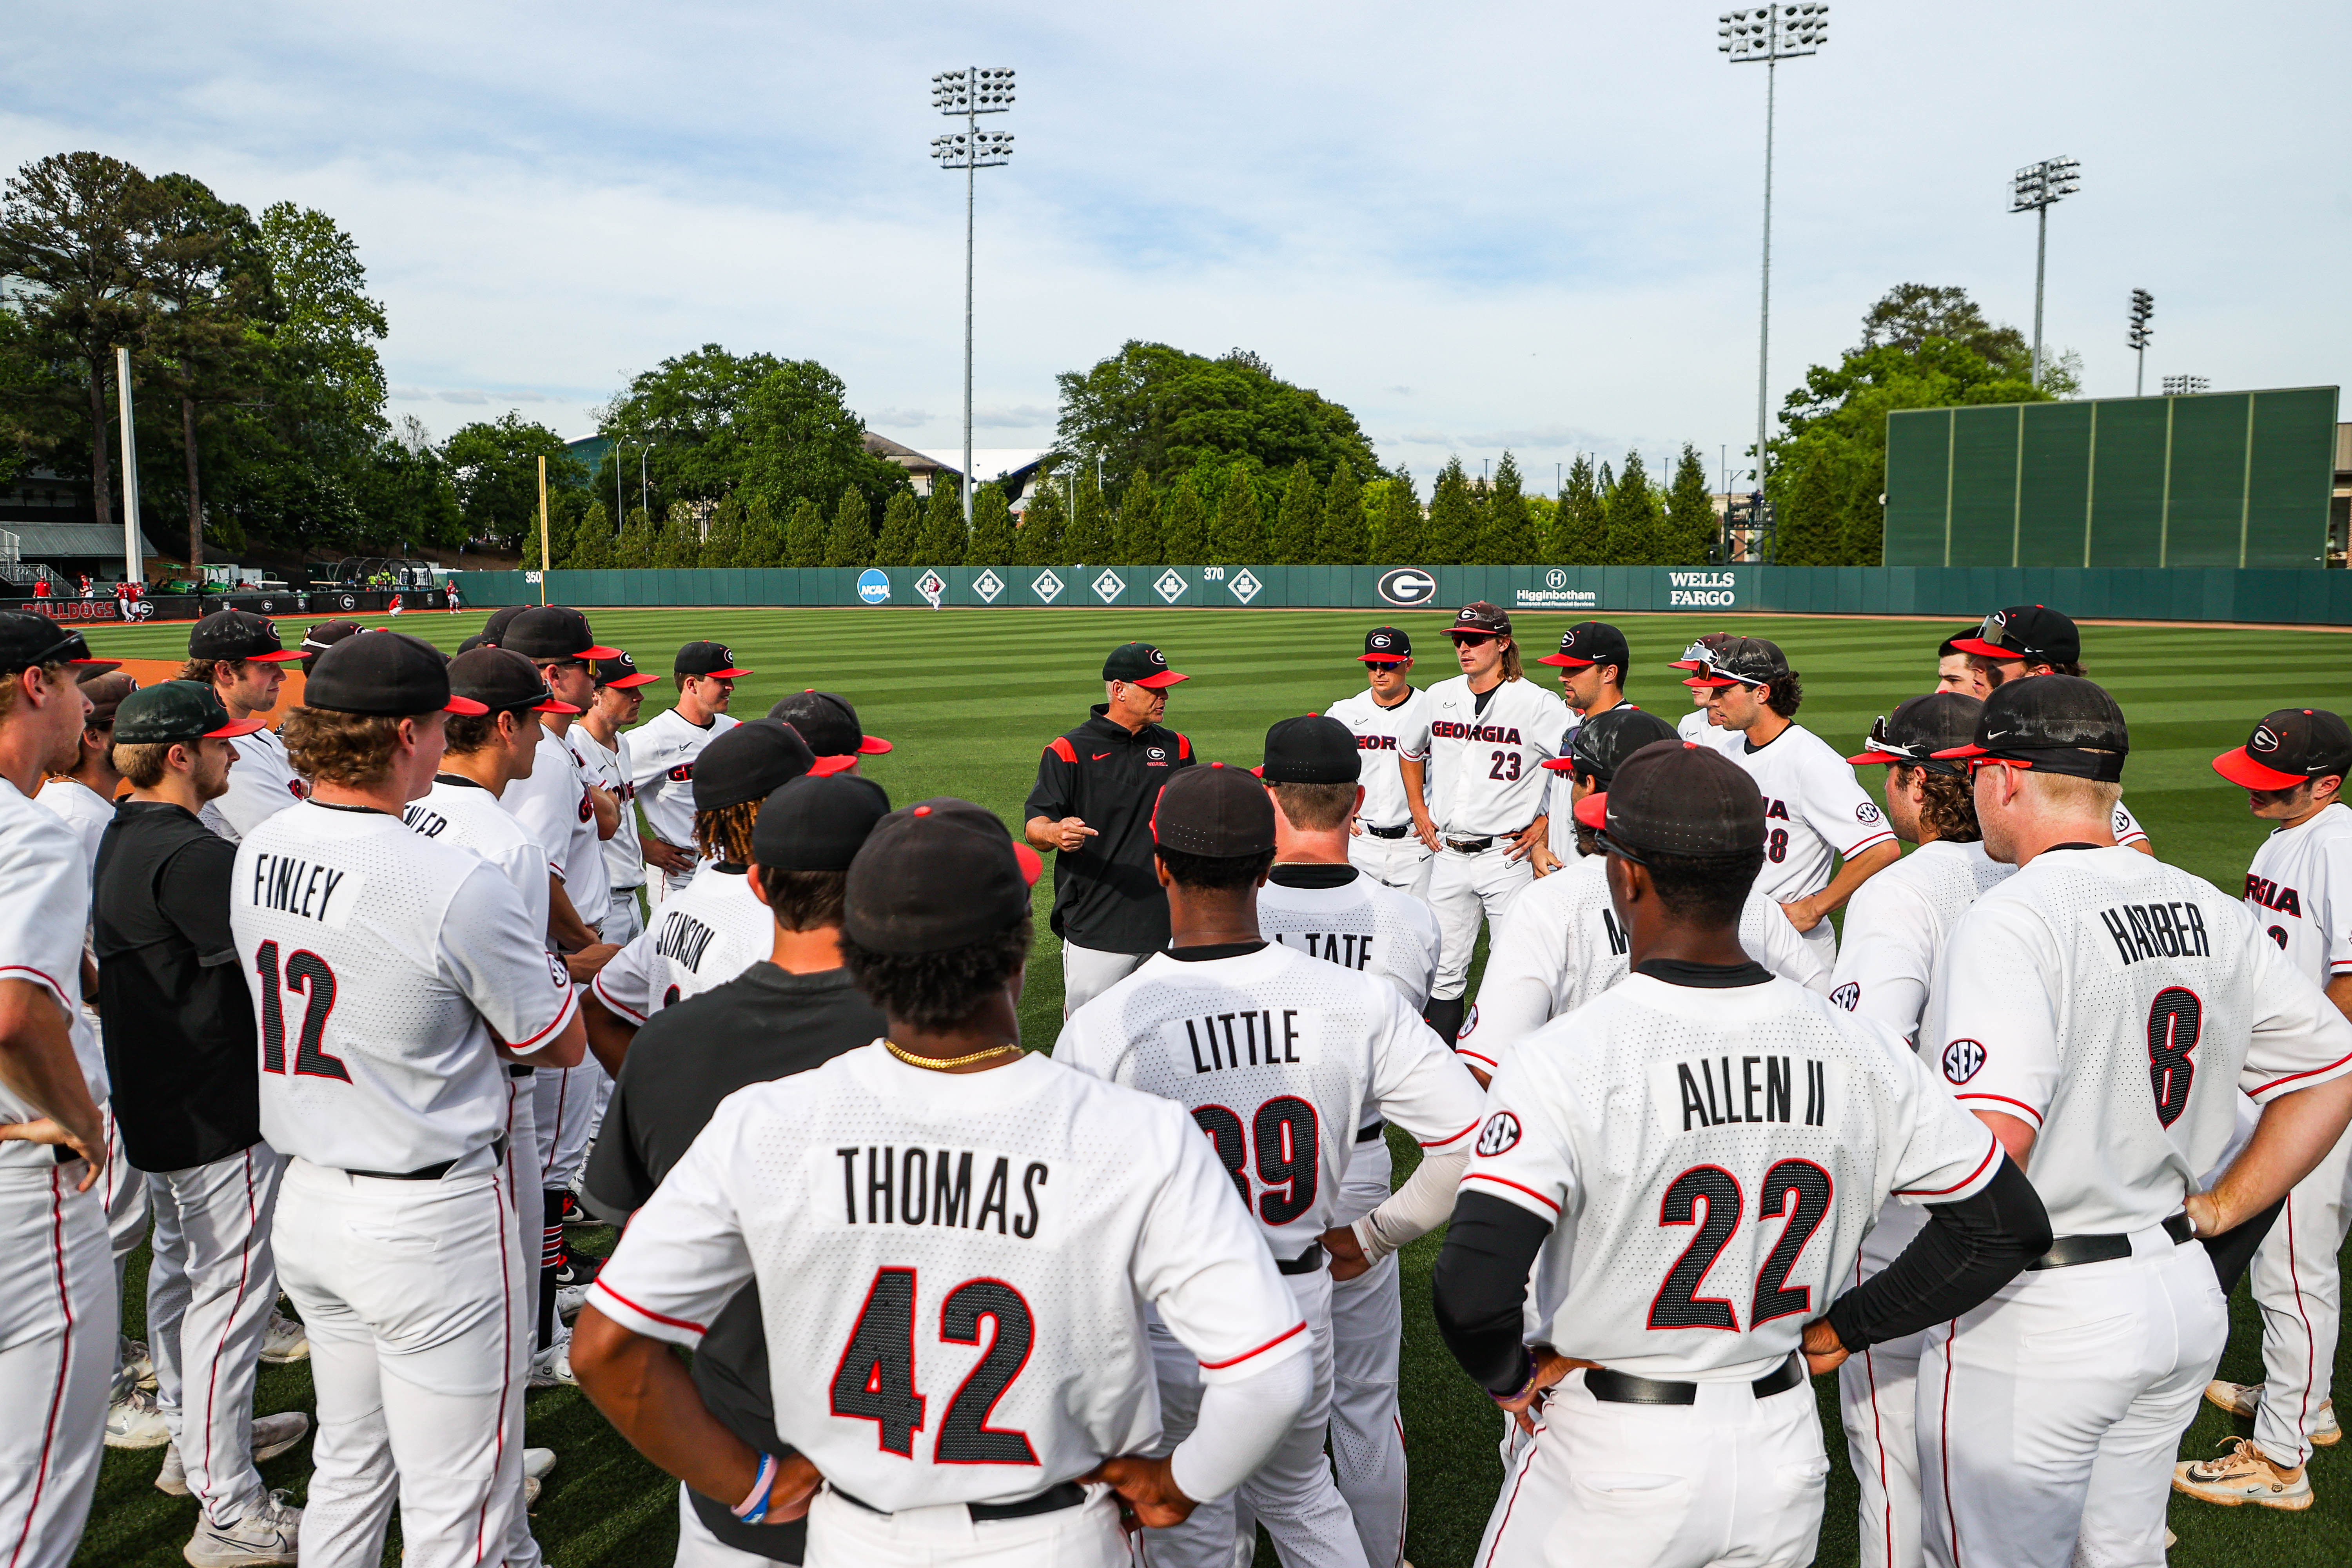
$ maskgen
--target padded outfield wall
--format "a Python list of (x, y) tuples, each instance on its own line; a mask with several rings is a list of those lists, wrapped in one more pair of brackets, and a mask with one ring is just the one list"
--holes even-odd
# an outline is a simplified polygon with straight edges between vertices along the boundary
[[(1451, 607), (1481, 597), (1514, 610), (1574, 614), (1717, 612), (1939, 616), (1968, 621), (2012, 604), (2047, 603), (2080, 618), (2352, 625), (2352, 572), (2273, 569), (2187, 571), (2007, 567), (1695, 568), (1513, 566), (1185, 566), (662, 570), (550, 573), (544, 601), (584, 606), (852, 605), (926, 613), (925, 578), (937, 583), (942, 604), (961, 607), (1346, 608), (1370, 612)], [(540, 573), (464, 573), (456, 579), (469, 608), (542, 601)]]

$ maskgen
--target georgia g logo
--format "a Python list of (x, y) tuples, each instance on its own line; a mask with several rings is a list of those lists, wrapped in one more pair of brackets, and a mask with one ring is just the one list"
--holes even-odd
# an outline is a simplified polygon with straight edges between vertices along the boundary
[(1167, 663), (1166, 656), (1163, 651), (1155, 647), (1150, 649), (1150, 660), (1154, 666), (1165, 668)]
[(560, 991), (570, 987), (570, 980), (568, 970), (560, 957), (552, 953), (546, 954), (553, 986)]
[(1370, 639), (1370, 647), (1377, 650), (1385, 650), (1392, 646), (1392, 638), (1387, 633), (1376, 633)]
[(2250, 749), (2266, 752), (2276, 751), (2280, 744), (2279, 737), (2265, 724), (2257, 728), (2249, 742)]
[(1950, 1042), (1942, 1053), (1941, 1063), (1944, 1074), (1948, 1080), (1956, 1085), (1967, 1083), (1979, 1071), (1986, 1059), (1986, 1051), (1979, 1042), (1968, 1038), (1958, 1038)]
[(1521, 1127), (1515, 1116), (1507, 1110), (1498, 1110), (1490, 1115), (1481, 1128), (1475, 1150), (1481, 1156), (1493, 1157), (1506, 1152), (1517, 1145), (1521, 1137)]

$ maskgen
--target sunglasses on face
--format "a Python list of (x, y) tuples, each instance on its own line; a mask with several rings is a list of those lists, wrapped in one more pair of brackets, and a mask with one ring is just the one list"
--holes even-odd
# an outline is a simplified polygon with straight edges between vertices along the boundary
[(1481, 633), (1455, 633), (1449, 634), (1457, 648), (1480, 647), (1494, 640), (1493, 635)]
[(1402, 662), (1395, 660), (1365, 660), (1367, 668), (1377, 672), (1393, 672), (1403, 668)]

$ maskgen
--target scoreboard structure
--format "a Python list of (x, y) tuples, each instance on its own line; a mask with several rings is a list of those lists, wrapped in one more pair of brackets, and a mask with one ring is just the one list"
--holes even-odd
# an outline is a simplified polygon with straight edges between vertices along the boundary
[(1888, 415), (1884, 561), (1886, 566), (2226, 568), (2321, 568), (2326, 564), (2334, 472), (2338, 387), (2327, 387), (1902, 410)]

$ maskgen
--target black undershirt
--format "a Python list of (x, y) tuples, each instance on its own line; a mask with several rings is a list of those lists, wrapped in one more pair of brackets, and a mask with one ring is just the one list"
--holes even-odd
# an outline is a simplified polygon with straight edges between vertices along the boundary
[(1767, 984), (1774, 977), (1769, 971), (1752, 960), (1735, 964), (1720, 964), (1662, 958), (1645, 960), (1633, 971), (1669, 984), (1696, 988), (1735, 988)]
[(1249, 942), (1197, 945), (1165, 950), (1167, 957), (1181, 962), (1205, 962), (1246, 955), (1261, 951), (1270, 944), (1260, 940)]
[(1269, 879), (1276, 885), (1294, 889), (1325, 889), (1346, 886), (1356, 880), (1359, 874), (1354, 866), (1312, 863), (1277, 864), (1271, 868)]

